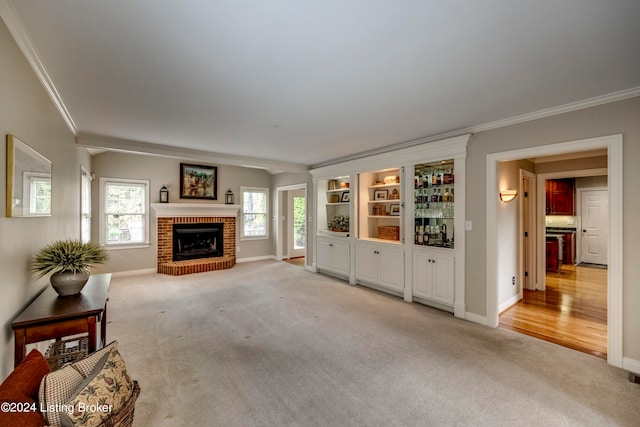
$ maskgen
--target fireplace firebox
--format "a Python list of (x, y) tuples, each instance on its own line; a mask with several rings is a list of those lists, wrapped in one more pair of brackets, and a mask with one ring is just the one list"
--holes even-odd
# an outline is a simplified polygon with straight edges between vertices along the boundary
[(223, 231), (224, 223), (197, 223), (195, 224), (173, 224), (173, 261), (190, 260), (195, 259), (215, 257), (222, 257), (224, 248), (223, 241)]

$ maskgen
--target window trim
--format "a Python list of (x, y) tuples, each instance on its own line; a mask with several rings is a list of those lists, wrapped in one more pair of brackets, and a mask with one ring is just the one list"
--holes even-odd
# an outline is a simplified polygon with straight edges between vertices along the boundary
[[(270, 204), (270, 189), (267, 187), (249, 187), (241, 186), (240, 189), (240, 227), (239, 225), (240, 233), (240, 241), (259, 240), (268, 240), (270, 237), (270, 216), (269, 212)], [(245, 192), (257, 192), (265, 193), (266, 204), (265, 209), (266, 209), (265, 216), (265, 234), (253, 236), (245, 236), (244, 219), (245, 214), (244, 197)]]
[[(149, 233), (150, 235), (150, 208), (149, 193), (150, 181), (141, 179), (118, 178), (100, 177), (99, 218), (99, 243), (107, 250), (146, 248), (150, 247)], [(144, 235), (144, 242), (108, 244), (106, 241), (106, 223), (105, 218), (106, 184), (136, 184), (144, 186), (145, 203), (144, 221), (145, 226)]]
[[(92, 205), (92, 185), (94, 178), (84, 167), (81, 167), (80, 192), (80, 239), (85, 243), (84, 236), (85, 229), (83, 225), (86, 223), (88, 227), (87, 231), (89, 236), (88, 242), (92, 240), (92, 222), (93, 218)], [(88, 203), (88, 212), (86, 213), (83, 211), (85, 198)], [(85, 180), (88, 181), (87, 189), (89, 194), (84, 194)], [(83, 217), (87, 214), (87, 218)], [(84, 220), (88, 218), (88, 222)]]

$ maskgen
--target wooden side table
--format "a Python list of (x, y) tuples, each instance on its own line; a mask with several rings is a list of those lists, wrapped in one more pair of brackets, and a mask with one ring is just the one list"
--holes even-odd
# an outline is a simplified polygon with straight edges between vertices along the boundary
[[(90, 353), (101, 347), (106, 340), (107, 306), (111, 274), (92, 275), (80, 294), (70, 296), (60, 297), (50, 286), (43, 292), (16, 317), (12, 323), (15, 339), (14, 368), (26, 357), (26, 345), (50, 339), (59, 339), (66, 336), (83, 333), (87, 333), (89, 340), (88, 344)], [(101, 342), (99, 345), (96, 330), (96, 322), (101, 322)]]

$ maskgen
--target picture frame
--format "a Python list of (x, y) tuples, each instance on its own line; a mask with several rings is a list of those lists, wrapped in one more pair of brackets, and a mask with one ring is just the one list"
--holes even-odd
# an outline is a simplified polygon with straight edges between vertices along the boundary
[(381, 189), (379, 190), (375, 190), (374, 193), (374, 200), (387, 200), (388, 198), (388, 189)]
[(52, 163), (28, 145), (12, 134), (7, 134), (6, 181), (6, 217), (35, 217), (52, 216)]
[(217, 167), (213, 166), (188, 164), (184, 163), (180, 163), (180, 198), (217, 200)]
[(390, 215), (393, 216), (399, 216), (400, 214), (400, 204), (391, 204), (390, 207)]
[(349, 202), (350, 200), (350, 192), (346, 191), (342, 193), (340, 200), (342, 202)]

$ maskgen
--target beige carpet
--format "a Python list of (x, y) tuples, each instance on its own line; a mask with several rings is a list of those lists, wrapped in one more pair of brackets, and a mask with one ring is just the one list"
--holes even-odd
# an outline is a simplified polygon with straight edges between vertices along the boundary
[(113, 279), (110, 292), (108, 338), (117, 340), (132, 375), (141, 383), (142, 391), (136, 407), (135, 426), (472, 426), (555, 425), (573, 426), (638, 425), (640, 418), (640, 385), (628, 382), (627, 372), (608, 366), (604, 360), (509, 331), (489, 328), (454, 318), (451, 314), (358, 287), (281, 262), (263, 261), (235, 265), (231, 270), (176, 277), (156, 274)]

